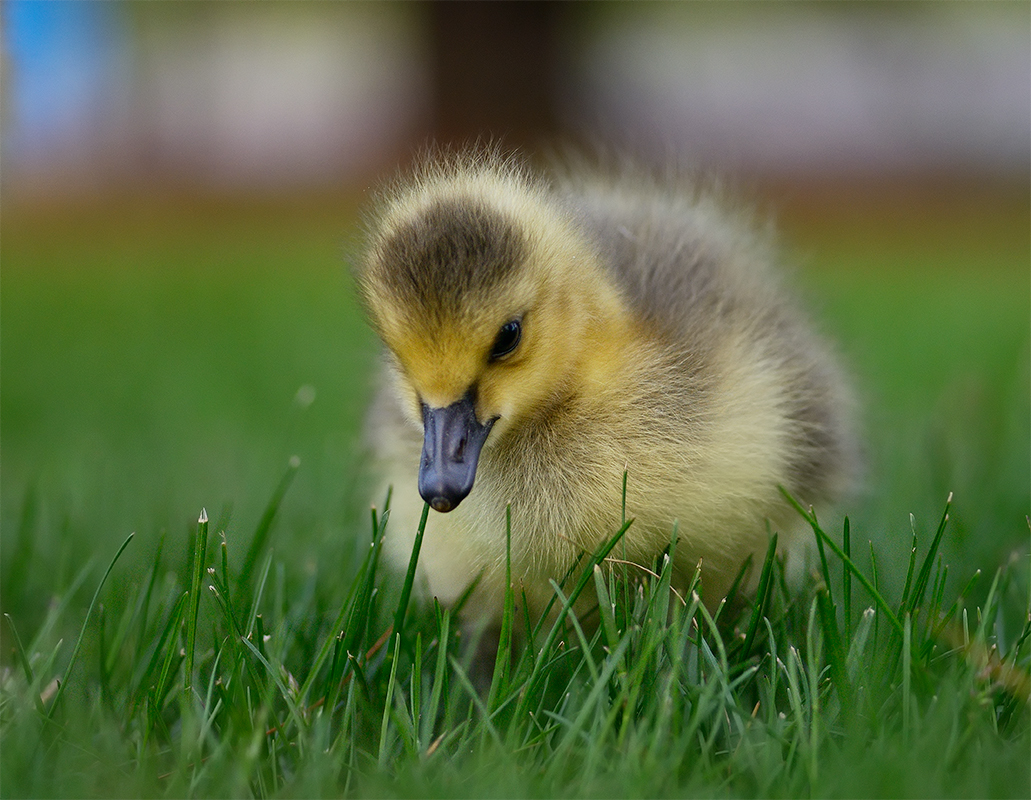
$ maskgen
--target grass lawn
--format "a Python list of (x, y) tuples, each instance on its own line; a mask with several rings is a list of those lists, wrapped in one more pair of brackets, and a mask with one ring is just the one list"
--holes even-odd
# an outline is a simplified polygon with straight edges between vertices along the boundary
[[(345, 269), (356, 217), (344, 204), (176, 202), (152, 198), (112, 201), (96, 208), (5, 208), (0, 246), (0, 476), (0, 792), (5, 796), (912, 796), (1026, 797), (1031, 790), (1029, 506), (1031, 479), (1028, 202), (1026, 191), (908, 206), (904, 198), (794, 210), (784, 220), (816, 318), (836, 340), (863, 399), (869, 466), (865, 485), (835, 519), (820, 520), (825, 564), (802, 593), (784, 586), (774, 557), (763, 566), (768, 590), (735, 619), (724, 608), (714, 617), (690, 599), (666, 615), (667, 573), (641, 585), (591, 567), (603, 554), (589, 554), (560, 590), (566, 599), (588, 585), (610, 600), (590, 626), (567, 616), (532, 649), (502, 656), (490, 690), (474, 691), (456, 623), (448, 611), (404, 602), (409, 583), (377, 568), (381, 515), (369, 515), (360, 433), (377, 347), (355, 304)], [(534, 624), (514, 613), (512, 628)]]

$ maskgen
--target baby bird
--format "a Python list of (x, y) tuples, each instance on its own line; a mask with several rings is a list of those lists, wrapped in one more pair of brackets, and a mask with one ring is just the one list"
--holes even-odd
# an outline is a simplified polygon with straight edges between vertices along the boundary
[(596, 171), (581, 167), (544, 177), (494, 153), (475, 152), (433, 159), (384, 192), (370, 219), (366, 254), (355, 270), (360, 294), (385, 348), (385, 378), (370, 415), (370, 433), (383, 485), (394, 489), (385, 549), (401, 570), (408, 562), (424, 500), (434, 509), (427, 523), (417, 576), (425, 593), (451, 604), (478, 579), (466, 610), (490, 623), (499, 621), (506, 584), (506, 506), (511, 508), (511, 573), (517, 599), (524, 590), (532, 611), (542, 611), (558, 582), (582, 552), (595, 550), (619, 529), (623, 518), (623, 477), (626, 472), (625, 515), (633, 519), (618, 553), (646, 568), (668, 547), (676, 526), (674, 575), (686, 586), (701, 562), (701, 598), (712, 607), (726, 594), (748, 555), (762, 562), (771, 529), (784, 541), (802, 540), (802, 521), (783, 499), (779, 485), (807, 504), (835, 500), (853, 479), (856, 446), (850, 427), (850, 395), (835, 363), (781, 287), (767, 242), (720, 208), (715, 198), (674, 179), (664, 181), (632, 168)]

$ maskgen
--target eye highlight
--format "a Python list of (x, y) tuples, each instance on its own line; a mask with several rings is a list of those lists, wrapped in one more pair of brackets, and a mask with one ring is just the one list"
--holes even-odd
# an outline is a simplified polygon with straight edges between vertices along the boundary
[(521, 320), (515, 319), (504, 324), (500, 329), (493, 344), (489, 357), (489, 361), (496, 361), (512, 353), (517, 347), (521, 339)]

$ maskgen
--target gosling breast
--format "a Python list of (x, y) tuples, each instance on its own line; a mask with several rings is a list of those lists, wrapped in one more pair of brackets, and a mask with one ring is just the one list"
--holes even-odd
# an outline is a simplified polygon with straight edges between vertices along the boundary
[(856, 448), (850, 425), (850, 395), (832, 358), (780, 284), (769, 245), (707, 195), (679, 180), (659, 181), (634, 170), (600, 172), (578, 169), (546, 177), (491, 155), (469, 154), (425, 163), (411, 177), (388, 188), (370, 217), (367, 251), (355, 274), (371, 321), (385, 344), (383, 384), (371, 410), (369, 430), (383, 492), (394, 487), (386, 549), (400, 565), (407, 563), (423, 501), (435, 508), (426, 528), (419, 569), (421, 587), (444, 602), (452, 602), (478, 578), (470, 608), (489, 618), (499, 615), (505, 588), (507, 509), (511, 512), (511, 567), (516, 589), (541, 608), (581, 551), (594, 549), (616, 531), (624, 518), (623, 475), (627, 475), (625, 514), (635, 520), (623, 539), (628, 559), (648, 567), (677, 534), (675, 572), (686, 583), (701, 561), (703, 597), (713, 604), (727, 591), (745, 558), (765, 553), (768, 525), (786, 541), (799, 536), (799, 521), (780, 496), (780, 485), (807, 503), (831, 503), (853, 480)]

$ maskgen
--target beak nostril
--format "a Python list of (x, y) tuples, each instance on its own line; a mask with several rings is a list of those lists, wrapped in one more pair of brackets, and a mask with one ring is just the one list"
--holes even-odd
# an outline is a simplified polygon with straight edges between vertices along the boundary
[(453, 507), (450, 501), (446, 497), (438, 496), (429, 501), (431, 506), (436, 511), (442, 513), (448, 513)]

